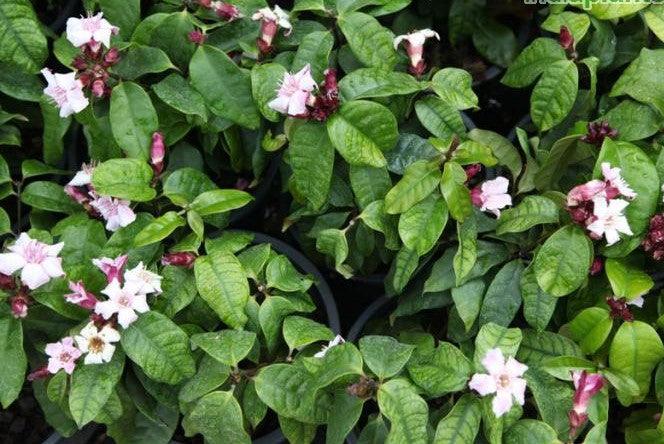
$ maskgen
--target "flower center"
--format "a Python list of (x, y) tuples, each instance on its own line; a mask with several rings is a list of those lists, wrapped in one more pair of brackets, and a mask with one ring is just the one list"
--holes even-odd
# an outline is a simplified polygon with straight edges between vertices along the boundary
[(131, 298), (130, 297), (126, 295), (123, 295), (119, 297), (117, 302), (121, 305), (126, 307), (130, 306), (131, 302)]
[(503, 388), (505, 388), (509, 387), (510, 383), (510, 379), (509, 375), (505, 374), (501, 374), (498, 379), (498, 385)]
[(88, 349), (89, 349), (91, 353), (95, 353), (96, 354), (101, 353), (104, 347), (104, 341), (98, 336), (94, 336), (89, 339), (88, 345)]
[(23, 254), (26, 262), (31, 263), (41, 263), (45, 259), (47, 255), (45, 246), (39, 244), (38, 242), (33, 240), (26, 245), (23, 250)]
[(66, 362), (70, 361), (72, 357), (70, 353), (68, 352), (64, 352), (60, 354), (59, 358), (61, 362)]

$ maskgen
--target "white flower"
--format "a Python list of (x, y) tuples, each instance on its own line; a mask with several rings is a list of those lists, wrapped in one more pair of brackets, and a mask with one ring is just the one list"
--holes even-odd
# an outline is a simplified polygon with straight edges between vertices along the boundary
[(49, 245), (30, 238), (27, 233), (22, 233), (14, 244), (7, 249), (11, 252), (0, 254), (0, 273), (10, 275), (22, 268), (21, 276), (21, 280), (29, 289), (33, 290), (48, 282), (52, 278), (60, 277), (65, 274), (61, 265), (62, 259), (57, 256), (65, 244), (63, 242), (53, 245)]
[(53, 74), (48, 68), (44, 68), (41, 72), (47, 81), (48, 85), (43, 91), (45, 95), (49, 96), (55, 103), (59, 110), (59, 115), (64, 118), (81, 111), (87, 107), (89, 103), (83, 92), (83, 86), (80, 80), (76, 79), (76, 74), (73, 72), (65, 74)]
[(91, 179), (94, 168), (92, 165), (88, 165), (83, 163), (80, 170), (75, 175), (67, 184), (71, 186), (86, 186), (91, 184)]
[(84, 364), (100, 364), (104, 362), (108, 362), (112, 359), (115, 349), (114, 343), (120, 340), (120, 333), (108, 324), (100, 330), (90, 321), (80, 332), (75, 338), (79, 348), (83, 353), (87, 353), (84, 360)]
[(150, 271), (144, 266), (143, 262), (139, 262), (139, 264), (131, 270), (127, 270), (124, 274), (125, 284), (133, 286), (140, 293), (146, 294), (151, 293), (162, 293), (161, 284), (162, 276)]
[(110, 48), (110, 39), (112, 34), (117, 34), (118, 28), (110, 24), (107, 20), (103, 18), (103, 13), (101, 12), (95, 15), (82, 18), (78, 18), (72, 17), (67, 20), (66, 27), (66, 32), (67, 38), (75, 47), (79, 47), (89, 43), (94, 47), (101, 43)]
[(593, 213), (596, 218), (591, 224), (587, 226), (587, 229), (598, 238), (605, 236), (607, 241), (607, 245), (612, 245), (616, 243), (620, 240), (619, 232), (628, 235), (634, 235), (626, 218), (622, 212), (630, 203), (621, 199), (612, 199), (607, 203), (606, 199), (602, 197), (597, 197), (593, 200), (594, 206)]
[(512, 407), (514, 400), (520, 405), (524, 405), (524, 398), (526, 386), (526, 381), (521, 377), (529, 367), (517, 361), (512, 357), (505, 360), (502, 352), (499, 348), (495, 348), (488, 351), (482, 360), (482, 364), (488, 372), (488, 374), (475, 373), (469, 383), (469, 388), (478, 392), (481, 396), (485, 396), (489, 394), (497, 393), (492, 402), (492, 410), (497, 418), (508, 412)]
[(109, 320), (116, 312), (118, 316), (118, 323), (125, 329), (132, 323), (138, 319), (136, 312), (143, 313), (149, 311), (149, 307), (146, 300), (146, 295), (137, 291), (136, 287), (127, 283), (121, 287), (117, 280), (113, 280), (105, 289), (100, 292), (108, 296), (109, 300), (97, 302), (95, 306), (95, 312), (103, 316), (103, 318)]
[(305, 114), (307, 110), (306, 106), (313, 97), (311, 93), (317, 85), (311, 74), (310, 65), (308, 64), (295, 74), (285, 73), (279, 89), (277, 91), (277, 97), (268, 103), (269, 107), (281, 113), (293, 116), (297, 116)]
[(125, 227), (132, 223), (136, 219), (136, 215), (129, 205), (129, 201), (114, 198), (106, 196), (96, 198), (90, 202), (90, 205), (97, 210), (106, 221), (106, 229), (110, 231), (117, 231), (120, 227)]
[(434, 37), (440, 41), (440, 37), (438, 33), (430, 29), (424, 29), (411, 33), (398, 36), (393, 40), (394, 49), (396, 50), (401, 42), (406, 41), (406, 50), (411, 62), (411, 66), (415, 69), (419, 64), (423, 62), (423, 53), (425, 40)]
[(284, 11), (276, 4), (273, 10), (268, 7), (262, 8), (252, 15), (252, 20), (256, 21), (261, 20), (275, 22), (280, 27), (288, 30), (292, 29), (292, 25), (289, 20), (289, 15)]
[(500, 217), (500, 209), (513, 204), (511, 196), (507, 193), (509, 185), (509, 180), (504, 177), (500, 176), (495, 179), (483, 182), (480, 187), (475, 187), (471, 192), (471, 197), (474, 205), (478, 207), (483, 211), (488, 211)]
[(56, 374), (60, 369), (64, 369), (67, 374), (72, 374), (74, 370), (76, 361), (82, 354), (80, 350), (74, 346), (74, 341), (72, 337), (64, 337), (59, 342), (46, 344), (45, 351), (49, 357), (47, 369), (49, 373)]
[(601, 165), (603, 175), (609, 186), (615, 188), (623, 196), (629, 199), (634, 199), (637, 195), (626, 182), (621, 175), (621, 169), (617, 167), (612, 168), (608, 162), (603, 162)]
[(317, 352), (314, 356), (316, 358), (323, 358), (330, 349), (345, 342), (345, 341), (341, 335), (337, 335), (336, 337), (325, 346), (322, 347), (321, 351)]

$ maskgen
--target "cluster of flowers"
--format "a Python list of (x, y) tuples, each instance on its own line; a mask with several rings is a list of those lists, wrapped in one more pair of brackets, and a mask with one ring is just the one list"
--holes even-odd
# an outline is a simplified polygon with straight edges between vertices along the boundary
[[(529, 367), (517, 361), (514, 357), (505, 358), (502, 352), (498, 347), (487, 351), (481, 362), (488, 373), (475, 373), (468, 384), (470, 388), (482, 396), (490, 395), (495, 393), (492, 403), (492, 409), (497, 418), (509, 412), (515, 402), (524, 406), (524, 398), (527, 382), (522, 377)], [(604, 378), (599, 374), (589, 374), (585, 370), (572, 372), (572, 377), (575, 389), (573, 400), (573, 407), (568, 414), (570, 426), (570, 442), (572, 442), (577, 433), (588, 419), (588, 410), (590, 399), (604, 387)]]
[(100, 364), (111, 360), (117, 347), (113, 344), (120, 340), (120, 332), (115, 328), (117, 324), (126, 329), (138, 319), (138, 314), (149, 311), (147, 295), (161, 293), (161, 276), (148, 270), (142, 262), (132, 269), (124, 271), (128, 256), (124, 255), (113, 259), (107, 258), (93, 259), (92, 263), (106, 275), (108, 285), (100, 292), (107, 296), (107, 300), (100, 300), (93, 294), (87, 290), (82, 282), (69, 282), (69, 288), (73, 292), (64, 296), (67, 302), (72, 303), (91, 311), (90, 321), (77, 335), (64, 337), (60, 341), (46, 345), (45, 351), (49, 358), (46, 366), (33, 372), (28, 378), (32, 380), (54, 374), (62, 369), (69, 375), (74, 371), (78, 359), (85, 353), (84, 364)]
[(632, 231), (626, 218), (623, 213), (630, 201), (638, 196), (630, 187), (621, 176), (620, 168), (612, 168), (608, 161), (601, 164), (604, 180), (592, 180), (582, 185), (574, 187), (567, 195), (567, 209), (573, 221), (587, 230), (591, 238), (597, 240), (605, 237), (608, 245), (612, 245), (620, 241), (620, 234), (633, 235)]
[[(119, 61), (119, 51), (115, 48), (110, 48), (110, 39), (113, 34), (117, 34), (120, 29), (112, 25), (103, 17), (103, 12), (96, 15), (80, 18), (69, 18), (67, 22), (66, 37), (76, 47), (81, 48), (81, 53), (73, 60), (73, 66), (79, 71), (62, 74), (53, 74), (48, 68), (44, 68), (42, 72), (48, 84), (44, 90), (45, 94), (51, 98), (59, 109), (61, 118), (84, 110), (90, 103), (84, 92), (84, 88), (89, 88), (93, 95), (100, 98), (109, 94), (108, 80), (110, 75), (107, 69)], [(108, 48), (105, 52), (104, 47)]]

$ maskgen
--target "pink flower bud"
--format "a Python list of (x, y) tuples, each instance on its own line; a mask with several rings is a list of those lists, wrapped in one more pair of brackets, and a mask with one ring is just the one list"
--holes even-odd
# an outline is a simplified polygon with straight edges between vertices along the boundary
[(14, 317), (18, 319), (27, 317), (28, 312), (28, 307), (31, 302), (30, 296), (29, 296), (24, 288), (21, 288), (15, 295), (10, 298), (10, 304), (12, 313)]
[(51, 373), (48, 370), (47, 366), (45, 365), (32, 372), (28, 374), (27, 379), (30, 383), (31, 382), (38, 380), (45, 379), (49, 377)]
[(209, 9), (211, 6), (212, 0), (198, 0), (198, 3), (201, 7)]
[(466, 182), (467, 182), (473, 179), (476, 175), (480, 173), (482, 166), (481, 164), (473, 164), (465, 167), (466, 177)]
[(559, 43), (566, 51), (574, 49), (574, 44), (575, 44), (573, 36), (570, 31), (566, 26), (561, 26), (559, 34)]
[(238, 9), (235, 5), (229, 3), (223, 2), (215, 2), (214, 5), (215, 12), (220, 19), (227, 21), (232, 21), (238, 18), (242, 17)]
[(590, 268), (589, 273), (592, 277), (600, 273), (603, 269), (603, 261), (600, 257), (595, 257), (593, 261)]
[(120, 54), (118, 49), (114, 47), (108, 50), (104, 57), (104, 62), (107, 67), (116, 64), (120, 59)]
[(198, 45), (203, 45), (207, 39), (207, 36), (200, 30), (194, 30), (190, 32), (189, 31), (188, 37), (189, 41)]
[(257, 44), (261, 53), (264, 54), (269, 54), (272, 50), (272, 42), (278, 30), (278, 24), (273, 21), (265, 20), (261, 22), (261, 37), (257, 40)]
[(197, 256), (194, 252), (174, 252), (172, 253), (168, 253), (163, 256), (161, 260), (161, 265), (169, 265), (182, 267), (187, 268), (191, 268), (196, 260)]
[(97, 79), (92, 83), (91, 90), (94, 96), (100, 98), (104, 97), (106, 93), (106, 86), (104, 81), (100, 79)]
[(664, 214), (656, 214), (651, 218), (648, 231), (642, 243), (644, 250), (652, 255), (653, 259), (658, 260), (664, 259)]
[(0, 289), (5, 290), (14, 290), (16, 287), (15, 281), (13, 277), (9, 275), (7, 275), (0, 273)]
[(568, 416), (570, 424), (570, 438), (574, 438), (579, 428), (583, 426), (588, 419), (587, 410), (591, 399), (595, 395), (603, 388), (605, 382), (601, 374), (592, 374), (588, 373), (585, 371), (576, 371), (572, 373), (574, 383), (575, 391), (573, 399), (573, 409), (569, 412)]
[(152, 142), (150, 156), (151, 154), (151, 162), (155, 175), (159, 175), (163, 170), (163, 162), (165, 155), (165, 147), (163, 135), (161, 132), (155, 132), (152, 137)]
[(94, 309), (98, 301), (96, 297), (85, 289), (83, 282), (79, 281), (80, 282), (69, 282), (69, 288), (73, 293), (64, 295), (67, 302), (75, 304), (85, 309), (90, 310)]
[(72, 62), (72, 66), (77, 70), (81, 71), (86, 69), (87, 67), (87, 63), (85, 59), (85, 58), (80, 55), (74, 58)]

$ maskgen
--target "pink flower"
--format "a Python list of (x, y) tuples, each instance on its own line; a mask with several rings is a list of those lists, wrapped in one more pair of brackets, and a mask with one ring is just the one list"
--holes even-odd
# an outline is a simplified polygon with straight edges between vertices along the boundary
[(77, 282), (69, 282), (69, 288), (73, 293), (64, 295), (66, 301), (70, 303), (75, 304), (85, 309), (93, 310), (98, 301), (94, 294), (87, 291), (84, 286), (82, 281)]
[(272, 43), (279, 27), (286, 29), (285, 35), (289, 35), (292, 29), (288, 14), (286, 13), (277, 5), (272, 11), (270, 8), (262, 8), (252, 15), (252, 20), (256, 21), (261, 20), (261, 36), (257, 41), (260, 51), (264, 54), (269, 52), (272, 48)]
[(114, 259), (103, 257), (99, 259), (93, 259), (92, 261), (94, 265), (98, 268), (106, 275), (107, 280), (108, 284), (114, 280), (122, 281), (123, 270), (126, 264), (128, 259), (128, 255), (121, 255)]
[(604, 181), (596, 180), (592, 180), (584, 184), (575, 187), (567, 194), (567, 205), (571, 207), (579, 205), (584, 202), (591, 200), (598, 195), (603, 196), (606, 188), (606, 184)]
[(161, 264), (164, 265), (178, 266), (180, 267), (189, 268), (193, 267), (195, 261), (198, 256), (194, 253), (190, 252), (175, 252), (171, 253), (168, 253), (163, 256), (161, 260)]
[(33, 290), (48, 282), (50, 279), (63, 276), (64, 272), (61, 265), (62, 259), (57, 256), (63, 247), (65, 243), (60, 243), (53, 245), (49, 245), (30, 238), (27, 233), (22, 233), (14, 244), (7, 249), (11, 252), (0, 254), (0, 273), (10, 275), (21, 269), (21, 280), (29, 289)]
[(285, 73), (280, 87), (277, 91), (277, 97), (268, 104), (269, 107), (281, 113), (291, 116), (299, 116), (306, 115), (307, 111), (307, 104), (313, 104), (314, 99), (312, 92), (316, 86), (316, 83), (311, 75), (310, 66), (308, 64), (295, 74)]
[(106, 220), (106, 229), (110, 231), (117, 231), (120, 227), (125, 227), (132, 223), (136, 219), (136, 215), (129, 205), (130, 202), (126, 200), (121, 200), (107, 196), (97, 197), (97, 198), (90, 202), (91, 206), (98, 211), (101, 216)]
[(66, 29), (67, 38), (76, 48), (88, 44), (95, 53), (99, 48), (101, 42), (108, 48), (110, 46), (110, 41), (111, 35), (118, 33), (119, 29), (111, 24), (103, 17), (103, 13), (101, 12), (93, 16), (88, 16), (84, 18), (78, 18), (72, 17), (67, 20)]
[(571, 429), (570, 434), (571, 439), (575, 436), (577, 431), (588, 419), (587, 411), (591, 398), (603, 388), (605, 382), (601, 374), (590, 374), (584, 371), (576, 371), (572, 373), (575, 390), (573, 401), (573, 408), (568, 415)]
[(132, 269), (125, 272), (124, 275), (125, 283), (132, 286), (139, 293), (145, 294), (152, 293), (162, 293), (161, 284), (162, 276), (152, 272), (144, 266), (143, 262), (139, 262), (137, 266)]
[(71, 337), (64, 337), (59, 342), (47, 344), (45, 348), (46, 353), (49, 357), (47, 369), (49, 373), (56, 374), (61, 368), (68, 374), (72, 374), (76, 364), (76, 360), (81, 356), (81, 352), (74, 344), (74, 339)]
[(612, 245), (616, 243), (620, 240), (620, 233), (631, 236), (633, 233), (626, 218), (623, 213), (624, 210), (630, 203), (621, 199), (613, 199), (608, 202), (604, 197), (597, 197), (592, 200), (594, 205), (593, 212), (595, 220), (586, 227), (594, 238), (598, 239), (605, 235), (608, 246)]
[(136, 287), (127, 283), (121, 287), (117, 280), (114, 280), (101, 292), (108, 296), (108, 300), (98, 302), (95, 307), (95, 312), (101, 315), (107, 320), (117, 313), (118, 317), (118, 323), (125, 329), (132, 323), (138, 319), (136, 312), (143, 313), (149, 311), (149, 307), (146, 300), (146, 294), (138, 293)]
[(482, 360), (482, 364), (488, 372), (488, 374), (482, 374), (476, 373), (471, 379), (469, 383), (469, 388), (476, 391), (482, 396), (494, 393), (496, 394), (492, 402), (492, 409), (497, 418), (508, 412), (515, 401), (520, 405), (524, 405), (524, 400), (526, 385), (526, 381), (521, 377), (529, 367), (517, 361), (512, 357), (505, 360), (502, 352), (499, 348), (495, 348), (488, 351)]
[(48, 68), (44, 68), (41, 72), (47, 81), (47, 87), (42, 91), (53, 100), (56, 106), (60, 110), (59, 115), (63, 118), (79, 112), (86, 108), (89, 103), (83, 92), (83, 85), (80, 81), (76, 79), (76, 74), (73, 72), (65, 74), (53, 74)]
[(163, 163), (166, 151), (163, 134), (160, 132), (155, 132), (152, 136), (151, 153), (150, 151), (151, 159), (151, 164), (153, 168), (155, 175), (159, 175), (163, 171), (164, 163)]
[(500, 216), (500, 209), (512, 204), (512, 197), (507, 193), (509, 185), (509, 181), (504, 177), (497, 177), (496, 179), (485, 181), (479, 186), (474, 188), (471, 192), (471, 197), (474, 205), (478, 207), (483, 211), (487, 211), (492, 213), (498, 217)]
[(621, 169), (617, 167), (612, 168), (608, 162), (603, 162), (601, 165), (603, 175), (607, 185), (606, 191), (607, 195), (607, 199), (612, 199), (620, 195), (630, 200), (635, 198), (638, 196), (625, 181), (621, 175)]
[(121, 338), (119, 332), (110, 325), (105, 325), (99, 330), (92, 321), (85, 326), (75, 338), (75, 340), (81, 352), (86, 353), (84, 364), (99, 364), (111, 361), (115, 350), (113, 343), (118, 342)]
[(243, 17), (236, 6), (230, 3), (225, 2), (221, 1), (215, 1), (210, 3), (209, 7), (214, 10), (218, 17), (229, 22), (239, 18)]
[(395, 50), (396, 50), (401, 42), (405, 42), (406, 51), (410, 59), (410, 72), (416, 75), (422, 75), (426, 69), (426, 65), (423, 59), (424, 44), (427, 39), (434, 37), (440, 41), (440, 37), (438, 33), (430, 29), (423, 29), (409, 34), (401, 35), (396, 37), (393, 42)]

